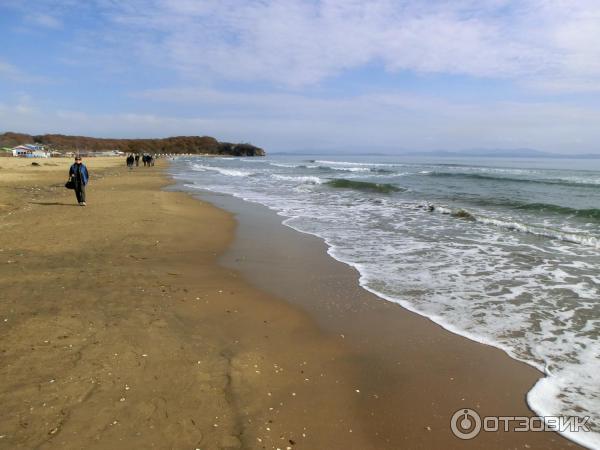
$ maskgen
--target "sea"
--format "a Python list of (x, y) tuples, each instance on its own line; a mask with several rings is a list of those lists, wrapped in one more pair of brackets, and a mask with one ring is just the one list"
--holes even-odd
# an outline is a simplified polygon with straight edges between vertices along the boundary
[(283, 224), (300, 232), (312, 234), (326, 241), (330, 256), (359, 270), (361, 286), (380, 297), (431, 319), (449, 331), (504, 350), (509, 356), (538, 368), (546, 375), (527, 393), (528, 405), (540, 416), (589, 416), (590, 432), (562, 432), (568, 438), (590, 448), (600, 448), (600, 160), (401, 157), (403, 156), (296, 154), (249, 158), (209, 157), (178, 157), (171, 166), (172, 175), (188, 190), (218, 192), (267, 206), (281, 216)]

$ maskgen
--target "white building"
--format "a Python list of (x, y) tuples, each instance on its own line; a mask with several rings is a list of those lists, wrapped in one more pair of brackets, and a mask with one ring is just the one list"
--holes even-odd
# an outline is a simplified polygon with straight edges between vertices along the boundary
[(45, 151), (43, 146), (30, 144), (24, 144), (26, 145), (21, 145), (13, 148), (12, 151), (13, 156), (17, 157), (38, 158), (48, 158), (49, 156), (48, 152)]

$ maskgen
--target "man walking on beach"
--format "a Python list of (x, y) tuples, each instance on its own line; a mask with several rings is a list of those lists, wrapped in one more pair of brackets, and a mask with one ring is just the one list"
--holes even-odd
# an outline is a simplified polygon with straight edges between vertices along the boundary
[(86, 166), (82, 162), (81, 158), (79, 155), (75, 157), (75, 163), (70, 167), (69, 174), (69, 178), (73, 183), (76, 196), (78, 202), (80, 206), (86, 206), (85, 186), (87, 185), (89, 178), (89, 174)]

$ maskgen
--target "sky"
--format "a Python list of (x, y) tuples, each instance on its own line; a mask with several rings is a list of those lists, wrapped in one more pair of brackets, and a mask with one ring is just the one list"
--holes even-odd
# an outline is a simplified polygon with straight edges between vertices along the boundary
[(600, 153), (600, 0), (589, 0), (173, 0), (0, 0), (0, 130), (35, 134), (56, 133), (109, 137), (140, 138), (180, 135), (211, 135), (222, 141), (249, 142), (271, 151), (309, 151), (390, 152), (443, 150), (532, 148), (561, 154)]

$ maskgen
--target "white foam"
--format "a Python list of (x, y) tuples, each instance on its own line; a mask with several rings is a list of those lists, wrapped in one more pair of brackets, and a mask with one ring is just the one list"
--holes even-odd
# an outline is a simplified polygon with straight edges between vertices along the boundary
[[(600, 238), (587, 234), (583, 232), (564, 229), (560, 230), (523, 223), (516, 220), (510, 220), (488, 217), (468, 211), (471, 217), (478, 222), (489, 225), (495, 226), (509, 230), (532, 234), (538, 236), (574, 243), (600, 249)], [(459, 211), (443, 206), (436, 206), (434, 210), (447, 215), (456, 213)]]
[[(560, 239), (534, 239), (534, 229), (517, 220), (483, 215), (478, 211), (473, 211), (476, 223), (447, 217), (456, 210), (450, 207), (436, 207), (441, 215), (424, 213), (421, 201), (401, 197), (370, 200), (353, 191), (332, 191), (311, 188), (311, 184), (321, 184), (322, 178), (273, 174), (268, 177), (240, 177), (221, 183), (217, 170), (215, 177), (195, 177), (201, 188), (230, 194), (245, 200), (263, 204), (284, 217), (284, 224), (299, 231), (320, 237), (327, 243), (329, 255), (359, 270), (361, 286), (378, 296), (431, 319), (449, 331), (501, 349), (514, 358), (536, 367), (547, 375), (528, 393), (528, 403), (538, 415), (582, 415), (581, 410), (591, 415), (596, 424), (600, 424), (600, 391), (596, 376), (600, 372), (597, 339), (599, 320), (585, 320), (597, 307), (600, 289), (597, 271), (600, 261), (595, 247), (577, 246)], [(564, 434), (570, 439), (592, 448), (600, 449), (598, 428), (592, 433)], [(577, 233), (574, 228), (559, 230), (568, 234)], [(513, 234), (502, 230), (524, 231)]]
[(212, 166), (208, 166), (200, 164), (193, 164), (192, 166), (194, 170), (207, 171), (213, 171), (223, 174), (221, 175), (240, 177), (245, 177), (253, 174), (252, 172), (230, 169), (226, 169), (218, 167)]
[(334, 170), (350, 172), (369, 172), (372, 170), (366, 167), (330, 167), (330, 169)]
[(587, 184), (600, 185), (600, 178), (578, 177), (567, 177), (565, 178), (561, 178), (560, 181), (563, 181), (575, 184)]
[(298, 164), (287, 164), (270, 162), (268, 163), (272, 166), (286, 168), (296, 168), (301, 166)]
[(320, 178), (315, 176), (288, 176), (277, 174), (270, 175), (275, 179), (296, 182), (302, 184), (321, 184), (325, 181)]
[(559, 230), (555, 230), (526, 224), (515, 221), (509, 221), (483, 217), (479, 216), (474, 216), (477, 221), (505, 228), (511, 230), (516, 230), (521, 232), (533, 234), (539, 236), (551, 238), (592, 247), (600, 250), (600, 242), (597, 237), (583, 234), (584, 233), (567, 232)]
[[(598, 405), (600, 398), (598, 391), (598, 373), (600, 373), (600, 356), (597, 349), (592, 347), (582, 350), (581, 357), (589, 362), (584, 367), (578, 364), (568, 365), (555, 371), (548, 371), (548, 376), (539, 380), (529, 392), (527, 396), (528, 405), (540, 416), (565, 416), (564, 403), (558, 399), (578, 393), (584, 393), (578, 396), (577, 409), (567, 414), (579, 417), (590, 416), (597, 421)], [(582, 445), (592, 449), (600, 449), (600, 432), (572, 432), (568, 430), (562, 433), (568, 438)]]
[(378, 167), (387, 167), (402, 166), (402, 164), (377, 163), (368, 163), (352, 162), (342, 161), (320, 160), (315, 160), (316, 163), (328, 165), (336, 165), (355, 166)]

